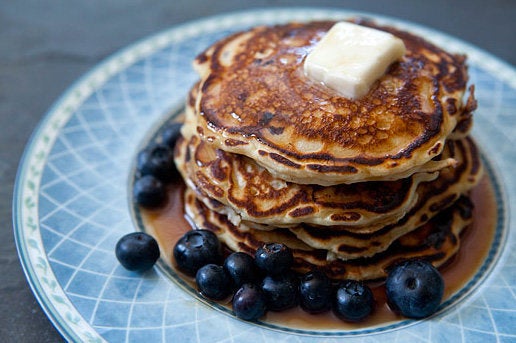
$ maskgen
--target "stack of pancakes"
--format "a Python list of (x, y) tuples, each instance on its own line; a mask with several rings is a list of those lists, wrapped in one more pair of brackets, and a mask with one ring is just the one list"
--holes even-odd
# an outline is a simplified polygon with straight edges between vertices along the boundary
[(450, 259), (460, 247), (460, 232), (472, 222), (472, 206), (467, 194), (478, 182), (482, 174), (482, 167), (474, 141), (469, 136), (475, 104), (472, 87), (465, 102), (467, 75), (464, 56), (450, 54), (412, 34), (361, 20), (358, 24), (390, 32), (404, 41), (407, 51), (400, 61), (394, 63), (362, 99), (354, 100), (343, 98), (323, 85), (310, 81), (303, 73), (304, 58), (335, 22), (292, 23), (270, 27), (259, 27), (230, 36), (216, 43), (196, 58), (194, 65), (201, 79), (192, 89), (186, 105), (185, 120), (175, 152), (176, 163), (186, 183), (185, 202), (186, 213), (197, 228), (213, 230), (231, 250), (252, 253), (265, 242), (281, 242), (293, 249), (296, 270), (322, 269), (332, 278), (367, 280), (382, 279), (391, 264), (407, 258), (425, 258), (438, 267)]

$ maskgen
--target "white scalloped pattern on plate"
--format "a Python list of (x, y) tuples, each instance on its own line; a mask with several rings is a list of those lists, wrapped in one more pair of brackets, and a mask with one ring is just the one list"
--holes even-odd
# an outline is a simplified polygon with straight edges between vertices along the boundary
[[(142, 276), (124, 270), (115, 260), (114, 247), (119, 237), (134, 229), (127, 198), (131, 164), (139, 144), (167, 113), (181, 105), (188, 90), (197, 77), (189, 65), (193, 57), (214, 41), (236, 30), (263, 23), (330, 18), (335, 19), (364, 14), (339, 10), (287, 9), (252, 11), (209, 18), (174, 28), (139, 42), (108, 59), (72, 86), (46, 115), (27, 147), (18, 174), (13, 203), (15, 235), (21, 261), (33, 291), (51, 320), (64, 336), (70, 340), (91, 342), (110, 341), (204, 341), (208, 336), (210, 341), (284, 341), (309, 342), (320, 339), (317, 332), (301, 332), (306, 335), (292, 335), (292, 331), (281, 328), (270, 330), (262, 326), (242, 322), (199, 301), (164, 274), (151, 271)], [(492, 169), (489, 175), (497, 181), (499, 206), (498, 240), (500, 249), (495, 248), (477, 278), (451, 301), (459, 305), (444, 304), (445, 310), (430, 320), (403, 322), (395, 327), (351, 332), (331, 332), (325, 341), (337, 341), (349, 335), (352, 341), (386, 340), (391, 341), (454, 341), (487, 340), (510, 341), (516, 339), (516, 263), (516, 246), (514, 223), (509, 228), (508, 213), (516, 213), (516, 179), (512, 173), (516, 168), (516, 137), (516, 72), (509, 66), (482, 51), (448, 36), (402, 21), (365, 14), (380, 21), (414, 31), (454, 51), (462, 51), (469, 55), (472, 82), (476, 84), (479, 108), (476, 112), (475, 137), (496, 170), (508, 171), (497, 177)], [(505, 188), (509, 202), (503, 194), (501, 187)]]

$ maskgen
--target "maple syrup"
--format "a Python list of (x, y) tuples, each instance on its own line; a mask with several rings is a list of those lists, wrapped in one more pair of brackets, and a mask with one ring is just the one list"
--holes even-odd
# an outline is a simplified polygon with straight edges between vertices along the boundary
[[(479, 184), (471, 191), (471, 199), (474, 205), (473, 216), (474, 220), (471, 226), (464, 231), (461, 237), (461, 245), (460, 249), (453, 259), (440, 269), (445, 281), (444, 302), (464, 287), (477, 273), (488, 255), (494, 239), (498, 214), (495, 193), (493, 185), (486, 173)], [(386, 301), (385, 290), (383, 284), (371, 285), (376, 301), (376, 307), (372, 315), (360, 323), (348, 323), (337, 318), (331, 311), (321, 314), (312, 315), (303, 311), (299, 307), (281, 312), (268, 311), (262, 321), (275, 327), (314, 331), (353, 330), (386, 326), (405, 319), (390, 310)], [(183, 198), (184, 184), (178, 183), (169, 186), (169, 199), (165, 207), (159, 210), (141, 210), (141, 215), (145, 230), (156, 238), (160, 246), (162, 259), (173, 269), (172, 256), (173, 247), (179, 238), (186, 232), (191, 229), (189, 222), (185, 219)], [(176, 271), (194, 290), (195, 282), (192, 278)], [(227, 306), (231, 304), (221, 304)]]

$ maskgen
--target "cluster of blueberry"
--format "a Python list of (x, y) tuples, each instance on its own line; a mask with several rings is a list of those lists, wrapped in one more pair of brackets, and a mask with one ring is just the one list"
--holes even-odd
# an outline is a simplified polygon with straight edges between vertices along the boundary
[(133, 187), (133, 197), (138, 205), (148, 209), (160, 207), (166, 199), (167, 195), (165, 185), (180, 177), (175, 165), (173, 149), (179, 136), (181, 125), (180, 123), (172, 123), (165, 128), (160, 136), (161, 143), (153, 143), (139, 153), (137, 157), (137, 178)]
[[(161, 207), (167, 198), (166, 184), (178, 177), (178, 172), (175, 166), (173, 158), (173, 149), (180, 133), (181, 124), (177, 123), (173, 123), (165, 127), (160, 137), (161, 143), (152, 143), (138, 154), (137, 161), (137, 167), (136, 180), (133, 186), (133, 197), (136, 204), (145, 208), (151, 209)], [(115, 250), (116, 257), (125, 268), (132, 271), (142, 272), (152, 268), (160, 255), (159, 246), (155, 239), (149, 235), (142, 232), (133, 232), (122, 237), (117, 243)]]
[[(289, 248), (280, 243), (267, 243), (257, 250), (254, 257), (242, 252), (234, 252), (227, 256), (222, 263), (221, 246), (215, 234), (206, 230), (193, 230), (186, 233), (177, 243), (174, 248), (174, 257), (178, 268), (190, 276), (195, 276), (197, 286), (202, 295), (213, 300), (224, 300), (232, 295), (232, 307), (236, 316), (245, 320), (256, 320), (263, 316), (266, 311), (282, 311), (299, 305), (304, 310), (312, 314), (325, 312), (331, 309), (342, 320), (353, 322), (361, 321), (370, 315), (375, 306), (375, 300), (371, 289), (363, 283), (353, 280), (346, 280), (335, 283), (320, 271), (313, 271), (300, 275), (292, 271), (293, 255)], [(435, 312), (441, 301), (444, 288), (443, 280), (440, 274), (430, 263), (418, 259), (399, 264), (392, 269), (386, 281), (387, 298), (390, 306), (394, 311), (411, 318), (423, 318)]]
[(335, 313), (344, 320), (357, 321), (367, 317), (374, 307), (374, 300), (371, 290), (366, 286), (355, 281), (348, 281), (340, 285), (335, 297), (331, 280), (324, 273), (317, 271), (309, 272), (301, 276), (290, 270), (294, 260), (291, 250), (281, 243), (266, 243), (257, 250), (254, 257), (242, 252), (234, 252), (227, 256), (222, 263), (221, 246), (215, 234), (206, 230), (194, 230), (186, 233), (177, 243), (174, 248), (174, 257), (178, 268), (190, 276), (195, 276), (198, 289), (204, 296), (213, 300), (224, 300), (233, 294), (232, 307), (236, 316), (245, 320), (255, 320), (263, 316), (267, 310), (274, 311), (282, 311), (299, 305), (309, 313), (321, 313), (333, 307)]

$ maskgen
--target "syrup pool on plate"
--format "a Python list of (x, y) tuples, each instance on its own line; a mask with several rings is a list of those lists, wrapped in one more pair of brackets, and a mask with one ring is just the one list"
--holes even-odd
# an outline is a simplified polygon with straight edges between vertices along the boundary
[[(471, 199), (474, 205), (473, 216), (474, 220), (470, 227), (462, 233), (460, 249), (451, 262), (440, 268), (442, 274), (445, 281), (445, 288), (443, 302), (461, 290), (475, 275), (488, 255), (494, 237), (497, 220), (497, 208), (494, 188), (487, 172), (479, 184), (471, 191)], [(348, 323), (339, 319), (330, 311), (322, 314), (312, 315), (302, 311), (299, 307), (281, 312), (274, 312), (270, 311), (260, 320), (278, 327), (287, 327), (293, 329), (316, 331), (333, 330), (351, 330), (388, 325), (404, 319), (390, 310), (386, 302), (385, 290), (383, 284), (371, 285), (376, 301), (376, 307), (374, 312), (365, 320), (359, 323)], [(194, 279), (183, 274), (174, 267), (172, 254), (173, 248), (178, 239), (186, 232), (192, 229), (184, 214), (183, 194), (185, 185), (181, 182), (176, 182), (168, 186), (169, 197), (166, 205), (158, 210), (140, 210), (142, 222), (145, 230), (156, 238), (160, 246), (163, 261), (194, 291), (196, 288)]]

